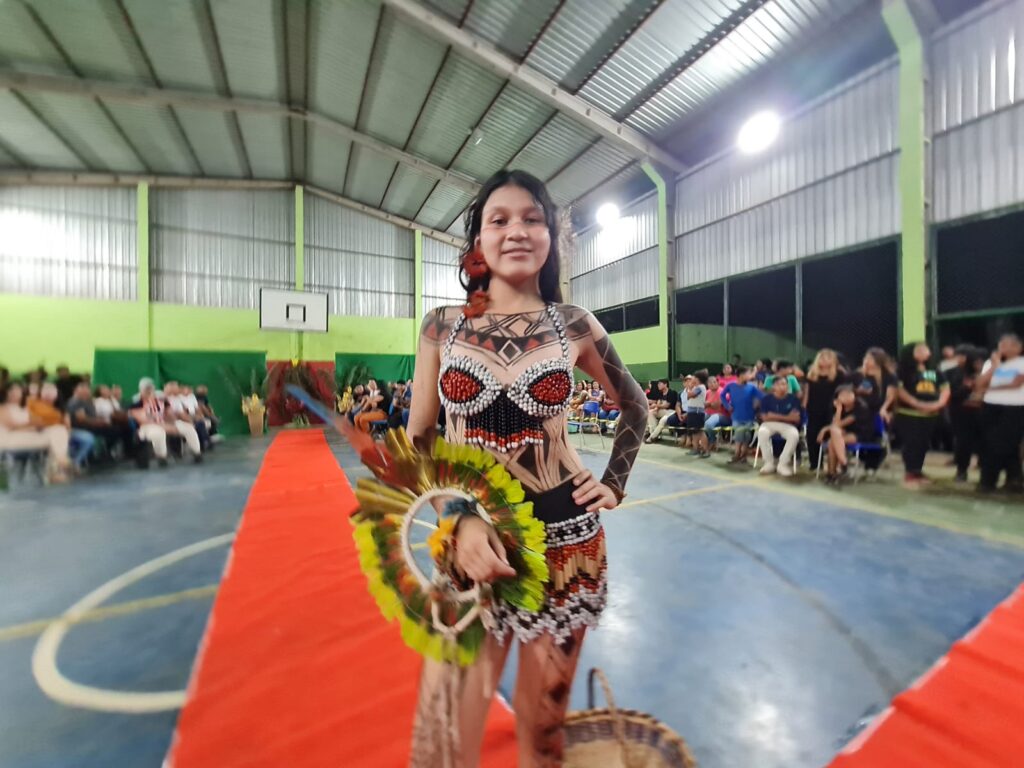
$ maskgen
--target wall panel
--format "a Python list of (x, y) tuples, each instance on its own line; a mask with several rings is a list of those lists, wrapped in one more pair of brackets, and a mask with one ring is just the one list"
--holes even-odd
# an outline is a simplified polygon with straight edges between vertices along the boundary
[(329, 293), (329, 310), (332, 315), (409, 318), (413, 316), (414, 270), (414, 247), (412, 231), (312, 195), (305, 197), (305, 283), (308, 290), (323, 291)]
[(0, 187), (0, 292), (24, 294), (129, 301), (137, 295), (136, 192), (134, 188), (46, 187)]
[(154, 301), (178, 304), (239, 308), (258, 308), (260, 287), (294, 288), (294, 198), (291, 190), (183, 190), (155, 188), (150, 193), (151, 235), (151, 297)]

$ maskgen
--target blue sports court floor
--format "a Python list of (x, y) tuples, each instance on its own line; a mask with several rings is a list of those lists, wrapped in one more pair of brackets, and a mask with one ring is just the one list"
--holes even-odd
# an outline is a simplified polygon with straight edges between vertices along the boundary
[[(605, 515), (610, 561), (610, 602), (602, 627), (587, 638), (581, 666), (605, 669), (621, 705), (654, 713), (686, 736), (703, 768), (820, 766), (863, 724), (1024, 579), (1024, 505), (1005, 498), (979, 500), (944, 486), (929, 494), (912, 495), (886, 479), (833, 493), (806, 479), (793, 483), (726, 469), (722, 456), (700, 463), (667, 446), (644, 446), (624, 506)], [(180, 699), (245, 500), (268, 441), (236, 438), (220, 446), (207, 463), (143, 472), (128, 468), (103, 472), (65, 487), (21, 486), (0, 497), (0, 577), (4, 596), (0, 607), (0, 768), (157, 767), (168, 748)], [(60, 637), (52, 621), (77, 603), (85, 614)], [(339, 461), (352, 478), (363, 472), (350, 452), (331, 437)], [(600, 472), (605, 458), (593, 437), (583, 452), (587, 466)], [(573, 706), (585, 705), (584, 675), (577, 676)]]

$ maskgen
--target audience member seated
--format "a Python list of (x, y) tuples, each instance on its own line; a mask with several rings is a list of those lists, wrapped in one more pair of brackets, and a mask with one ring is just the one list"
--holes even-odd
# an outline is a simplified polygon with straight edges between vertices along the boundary
[[(845, 372), (840, 369), (837, 355), (833, 350), (826, 348), (818, 352), (808, 371), (807, 383), (802, 395), (804, 411), (807, 415), (807, 432), (809, 436), (816, 436), (833, 423), (835, 411), (835, 397), (837, 389), (846, 382)], [(819, 452), (822, 445), (817, 441), (809, 439), (808, 449), (811, 468), (819, 467)]]
[(48, 455), (48, 474), (50, 482), (59, 483), (67, 482), (72, 468), (68, 453), (69, 429), (63, 424), (44, 426), (35, 420), (24, 406), (25, 390), (19, 382), (12, 382), (7, 387), (6, 394), (0, 409), (0, 451), (46, 451)]
[(715, 377), (720, 388), (723, 388), (737, 380), (734, 366), (729, 363), (723, 364), (721, 373), (719, 376)]
[(387, 420), (389, 429), (396, 429), (399, 427), (407, 425), (409, 410), (411, 402), (411, 390), (404, 381), (399, 380), (395, 384), (395, 388), (392, 395)]
[[(705, 413), (706, 417), (703, 429), (698, 435), (696, 449), (700, 458), (710, 458), (711, 450), (716, 447), (717, 435), (716, 430), (730, 425), (729, 418), (724, 409), (721, 398), (723, 389), (717, 377), (711, 375), (707, 380), (705, 400)], [(731, 371), (731, 366), (727, 365)]]
[(376, 379), (369, 379), (367, 386), (367, 393), (361, 410), (354, 418), (355, 426), (362, 431), (367, 433), (371, 432), (373, 421), (386, 421), (387, 415), (384, 409), (387, 405), (387, 399), (385, 393), (379, 389)]
[(669, 424), (669, 419), (676, 419), (674, 426), (678, 426), (681, 422), (680, 417), (677, 413), (679, 402), (679, 394), (671, 389), (667, 379), (662, 379), (657, 382), (657, 392), (650, 395), (657, 398), (649, 401), (648, 425), (649, 433), (644, 442), (649, 443), (659, 438), (661, 433)]
[(148, 378), (142, 378), (139, 384), (139, 392), (132, 404), (131, 415), (138, 425), (138, 433), (140, 440), (149, 443), (161, 466), (167, 466), (167, 434), (182, 436), (196, 463), (202, 462), (201, 448), (197, 432), (192, 424), (175, 418), (165, 399), (157, 396), (153, 380)]
[(570, 400), (568, 417), (571, 419), (581, 419), (583, 416), (583, 404), (587, 402), (590, 398), (585, 382), (581, 380), (576, 382), (574, 392)]
[(36, 422), (45, 427), (63, 425), (69, 428), (69, 456), (75, 468), (79, 470), (83, 469), (93, 449), (95, 442), (95, 438), (90, 432), (75, 428), (66, 415), (57, 408), (56, 403), (58, 396), (57, 386), (51, 382), (46, 382), (38, 387), (38, 395), (34, 397), (30, 395), (27, 404), (27, 409)]
[(202, 451), (207, 451), (211, 448), (210, 438), (206, 423), (199, 413), (199, 404), (190, 388), (181, 386), (177, 381), (168, 381), (164, 388), (164, 394), (176, 421), (191, 425), (195, 431)]
[(774, 379), (771, 391), (761, 399), (761, 425), (758, 430), (758, 447), (764, 460), (761, 474), (771, 474), (776, 472), (776, 463), (772, 439), (777, 434), (786, 441), (778, 462), (778, 474), (788, 477), (793, 475), (793, 459), (800, 440), (801, 407), (799, 399), (790, 392), (790, 384), (786, 375), (779, 373)]
[(605, 421), (613, 421), (617, 420), (620, 414), (620, 410), (616, 401), (606, 393), (604, 393), (598, 414), (600, 420)]
[(791, 361), (781, 359), (774, 362), (772, 368), (773, 372), (765, 378), (763, 387), (766, 392), (771, 392), (773, 388), (773, 383), (778, 376), (786, 379), (789, 393), (799, 397), (801, 393), (801, 387), (800, 382), (796, 373), (796, 367)]
[(221, 438), (218, 433), (219, 431), (219, 419), (216, 415), (209, 400), (208, 389), (207, 385), (203, 384), (196, 385), (194, 396), (198, 406), (198, 413), (205, 420), (210, 439), (211, 444), (218, 442)]
[(817, 433), (815, 442), (820, 446), (820, 450), (827, 451), (827, 469), (826, 482), (830, 484), (838, 483), (840, 475), (845, 473), (848, 463), (847, 446), (856, 443), (876, 443), (880, 438), (876, 425), (876, 418), (865, 400), (857, 396), (852, 385), (844, 384), (837, 389), (834, 399), (834, 415), (832, 423), (821, 428)]
[[(58, 397), (56, 401), (57, 407), (62, 410), (73, 395), (74, 390), (82, 377), (71, 374), (67, 365), (59, 365), (56, 370), (56, 375), (55, 382), (58, 392)], [(45, 375), (39, 383), (45, 380)]]
[[(90, 399), (88, 383), (80, 382), (76, 387), (67, 406), (67, 416), (74, 431), (84, 431), (102, 439), (110, 452), (119, 442), (124, 456), (133, 454), (132, 437), (132, 430), (126, 419), (114, 422), (114, 415), (124, 411), (115, 411), (110, 396), (110, 388), (103, 386), (97, 387), (98, 396)], [(107, 396), (102, 395), (105, 390)]]

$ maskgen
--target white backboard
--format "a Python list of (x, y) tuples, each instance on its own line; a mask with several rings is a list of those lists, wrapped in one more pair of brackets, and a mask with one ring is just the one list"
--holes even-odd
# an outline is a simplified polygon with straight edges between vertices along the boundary
[(267, 288), (260, 288), (260, 330), (273, 330), (315, 332), (328, 332), (328, 294)]

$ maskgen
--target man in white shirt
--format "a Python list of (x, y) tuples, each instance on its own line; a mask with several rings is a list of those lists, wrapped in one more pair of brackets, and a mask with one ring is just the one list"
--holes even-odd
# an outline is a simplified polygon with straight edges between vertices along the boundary
[(1006, 473), (1005, 490), (1019, 493), (1024, 492), (1024, 471), (1021, 460), (1021, 444), (1024, 439), (1024, 346), (1019, 336), (1013, 333), (1002, 335), (996, 352), (986, 364), (977, 383), (978, 391), (984, 392), (983, 428), (985, 435), (985, 444), (982, 457), (980, 491), (989, 492), (995, 490), (1001, 471)]

